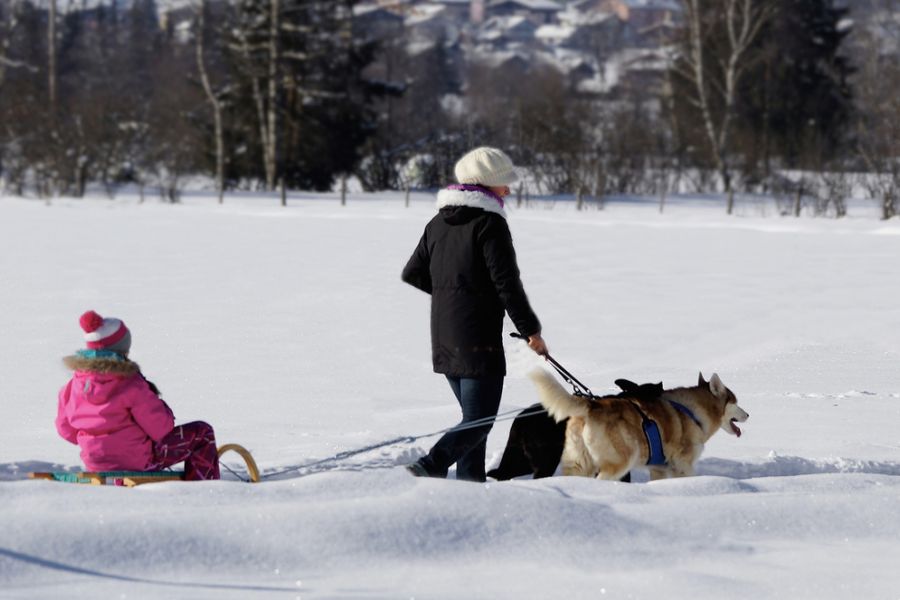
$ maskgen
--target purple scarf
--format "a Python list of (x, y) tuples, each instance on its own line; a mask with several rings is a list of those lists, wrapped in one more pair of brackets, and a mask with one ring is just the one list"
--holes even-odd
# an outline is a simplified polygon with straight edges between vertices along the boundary
[(498, 202), (501, 208), (504, 208), (504, 202), (503, 198), (483, 186), (478, 185), (460, 184), (455, 184), (447, 187), (447, 190), (479, 192), (492, 198)]

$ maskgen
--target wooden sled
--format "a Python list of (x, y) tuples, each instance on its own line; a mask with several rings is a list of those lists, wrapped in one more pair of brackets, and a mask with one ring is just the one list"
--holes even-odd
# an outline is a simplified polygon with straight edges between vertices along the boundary
[[(184, 471), (104, 471), (100, 472), (32, 472), (27, 475), (31, 479), (49, 480), (70, 483), (97, 485), (111, 485), (129, 487), (150, 483), (165, 481), (178, 481), (184, 479)], [(230, 450), (241, 456), (246, 465), (249, 481), (254, 483), (260, 481), (259, 470), (253, 457), (245, 448), (237, 444), (227, 444), (220, 447), (217, 452), (219, 457)]]
[(29, 478), (73, 483), (97, 485), (112, 485), (128, 487), (133, 487), (146, 483), (165, 481), (182, 480), (184, 475), (183, 471), (107, 471), (103, 472), (33, 472), (28, 474)]

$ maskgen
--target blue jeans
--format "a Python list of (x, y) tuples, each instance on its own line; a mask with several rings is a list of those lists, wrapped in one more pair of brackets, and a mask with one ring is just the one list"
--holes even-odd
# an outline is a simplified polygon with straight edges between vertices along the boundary
[[(449, 467), (456, 462), (457, 468), (457, 479), (482, 482), (486, 480), (485, 469), (486, 439), (493, 425), (493, 420), (483, 425), (459, 431), (451, 431), (444, 434), (425, 457), (418, 461), (432, 477), (446, 477)], [(500, 403), (503, 386), (503, 376), (487, 376), (479, 378), (465, 378), (446, 376), (462, 410), (462, 420), (458, 427), (479, 419), (496, 416)]]

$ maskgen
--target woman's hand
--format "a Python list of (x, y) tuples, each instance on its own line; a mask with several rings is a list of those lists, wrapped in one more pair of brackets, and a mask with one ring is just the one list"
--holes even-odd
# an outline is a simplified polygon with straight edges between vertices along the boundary
[(543, 339), (540, 334), (534, 334), (528, 338), (527, 342), (529, 347), (537, 354), (543, 356), (548, 356), (549, 352), (546, 343)]

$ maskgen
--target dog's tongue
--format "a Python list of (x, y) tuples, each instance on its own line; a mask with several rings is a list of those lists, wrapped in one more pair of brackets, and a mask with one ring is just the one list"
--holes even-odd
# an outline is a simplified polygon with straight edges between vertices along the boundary
[(740, 437), (742, 433), (740, 429), (736, 424), (735, 420), (730, 420), (730, 425), (732, 429), (737, 437)]

